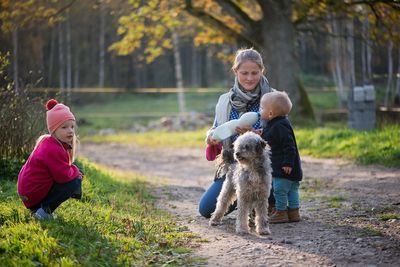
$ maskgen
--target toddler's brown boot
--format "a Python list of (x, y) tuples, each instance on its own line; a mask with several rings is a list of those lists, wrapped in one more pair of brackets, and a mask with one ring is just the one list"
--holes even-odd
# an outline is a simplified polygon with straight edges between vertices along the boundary
[(299, 208), (294, 208), (296, 209), (288, 209), (288, 216), (289, 222), (299, 222), (300, 220)]
[(288, 213), (288, 211), (286, 210), (283, 211), (277, 210), (269, 217), (269, 223), (273, 224), (280, 223), (285, 223), (289, 222)]
[(276, 207), (275, 204), (269, 204), (268, 209), (268, 215), (269, 217), (276, 211)]

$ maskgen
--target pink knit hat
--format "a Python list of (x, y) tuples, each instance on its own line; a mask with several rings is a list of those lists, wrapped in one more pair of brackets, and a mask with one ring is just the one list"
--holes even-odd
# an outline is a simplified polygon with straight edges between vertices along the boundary
[(46, 104), (47, 113), (46, 111), (47, 119), (47, 127), (50, 134), (51, 134), (62, 124), (66, 121), (70, 120), (74, 120), (75, 122), (75, 118), (74, 116), (70, 110), (69, 107), (65, 106), (64, 104), (58, 103), (58, 101), (54, 99), (50, 99)]

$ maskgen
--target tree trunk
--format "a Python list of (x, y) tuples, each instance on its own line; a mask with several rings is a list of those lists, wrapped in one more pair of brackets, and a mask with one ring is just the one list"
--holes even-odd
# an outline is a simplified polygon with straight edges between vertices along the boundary
[(66, 67), (67, 75), (66, 80), (67, 94), (67, 103), (71, 104), (71, 98), (72, 78), (72, 69), (71, 40), (70, 18), (69, 10), (68, 12), (67, 12), (66, 29), (66, 56), (67, 62)]
[(56, 35), (56, 29), (52, 27), (51, 32), (50, 50), (49, 61), (49, 66), (47, 83), (47, 87), (51, 87), (52, 86), (53, 78), (54, 58), (55, 43)]
[(179, 49), (179, 37), (176, 31), (172, 31), (173, 50), (175, 63), (175, 73), (177, 90), (179, 109), (180, 114), (182, 115), (185, 111), (185, 100), (183, 84), (183, 77), (182, 70), (181, 57)]
[(384, 101), (384, 105), (387, 107), (389, 104), (389, 99), (391, 94), (393, 74), (393, 52), (392, 54), (393, 48), (393, 43), (390, 39), (388, 46), (388, 73), (387, 83)]
[(206, 78), (207, 76), (206, 83), (207, 81), (206, 87), (211, 87), (213, 84), (214, 71), (212, 59), (212, 53), (211, 48), (207, 48), (206, 53), (206, 59), (205, 57), (206, 63)]
[(366, 55), (367, 65), (366, 63), (367, 71), (367, 77), (369, 82), (372, 82), (372, 42), (370, 38), (369, 29), (369, 23), (368, 25), (368, 30), (367, 28), (368, 33), (366, 51)]
[(194, 87), (199, 87), (199, 65), (198, 54), (196, 48), (194, 44), (192, 44), (191, 49), (191, 85)]
[(58, 29), (59, 53), (59, 85), (61, 94), (64, 98), (65, 91), (64, 93), (65, 86), (64, 69), (65, 64), (64, 59), (64, 46), (63, 29), (61, 21), (58, 25)]
[(79, 48), (77, 48), (75, 49), (74, 58), (74, 68), (73, 83), (73, 87), (75, 88), (79, 88), (80, 86), (79, 82), (80, 76), (80, 65), (79, 52)]
[(13, 48), (13, 76), (14, 82), (15, 94), (18, 95), (19, 93), (19, 75), (18, 70), (19, 72), (18, 61), (18, 29), (16, 29), (12, 32)]
[(344, 101), (346, 97), (344, 93), (344, 87), (342, 73), (343, 71), (341, 65), (340, 41), (340, 40), (339, 36), (338, 38), (339, 32), (336, 18), (335, 17), (330, 15), (331, 17), (331, 29), (333, 37), (330, 38), (332, 47), (331, 52), (332, 50), (332, 54), (331, 57), (333, 62), (333, 66), (332, 71), (335, 85), (337, 89), (338, 103), (338, 104), (341, 109), (344, 105)]
[(301, 84), (299, 75), (300, 70), (295, 53), (294, 30), (294, 26), (292, 22), (292, 0), (268, 0), (259, 2), (263, 11), (262, 35), (263, 37), (263, 54), (265, 58), (266, 71), (272, 87), (284, 91), (288, 92), (290, 97), (294, 104), (294, 109), (303, 116), (314, 118), (313, 110), (306, 93), (301, 91), (305, 89)]
[(398, 50), (398, 65), (396, 79), (396, 90), (394, 102), (396, 105), (400, 105), (400, 47)]
[(101, 0), (99, 3), (100, 9), (100, 21), (99, 42), (99, 81), (98, 85), (100, 89), (104, 87), (104, 74), (105, 54), (105, 15), (104, 4)]
[(362, 83), (365, 84), (369, 83), (368, 79), (367, 78), (367, 64), (366, 55), (367, 37), (367, 28), (366, 23), (367, 19), (364, 19), (362, 22), (362, 30), (361, 49), (361, 61), (362, 79)]
[(356, 84), (355, 69), (355, 63), (354, 42), (354, 23), (352, 18), (350, 18), (346, 23), (346, 48), (347, 54), (348, 70), (347, 72), (349, 76), (348, 81), (349, 79), (349, 88), (353, 88)]

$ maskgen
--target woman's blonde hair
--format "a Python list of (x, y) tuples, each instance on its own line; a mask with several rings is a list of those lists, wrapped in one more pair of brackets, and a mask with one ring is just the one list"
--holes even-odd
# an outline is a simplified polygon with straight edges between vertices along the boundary
[(260, 53), (254, 49), (252, 48), (248, 48), (250, 49), (239, 49), (236, 53), (236, 54), (233, 66), (232, 65), (232, 70), (235, 71), (239, 68), (242, 63), (246, 61), (251, 61), (255, 63), (259, 66), (262, 71), (264, 71), (264, 66), (262, 58)]
[[(75, 133), (74, 134), (72, 144), (71, 146), (72, 148), (70, 152), (68, 150), (69, 160), (69, 164), (71, 164), (74, 162), (76, 153), (77, 146), (79, 143), (79, 141)], [(45, 138), (53, 136), (49, 134), (43, 134), (45, 135), (41, 135), (36, 141), (36, 143), (34, 149), (34, 150), (38, 147)], [(61, 143), (58, 139), (54, 137), (57, 141)]]

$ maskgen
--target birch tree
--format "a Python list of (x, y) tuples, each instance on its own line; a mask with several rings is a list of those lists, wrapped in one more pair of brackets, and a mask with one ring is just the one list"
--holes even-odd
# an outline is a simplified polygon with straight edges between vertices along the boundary
[(394, 103), (397, 105), (400, 105), (400, 46), (398, 49), (398, 66), (396, 76), (396, 90)]
[(100, 26), (99, 35), (99, 72), (98, 77), (99, 75), (99, 80), (98, 84), (99, 88), (103, 88), (104, 86), (104, 76), (105, 56), (106, 53), (105, 48), (105, 9), (103, 1), (99, 1), (99, 15), (100, 23), (99, 28)]
[(121, 40), (113, 44), (109, 49), (117, 51), (121, 55), (126, 55), (143, 48), (143, 57), (138, 57), (148, 63), (152, 62), (158, 57), (164, 54), (166, 50), (173, 49), (175, 64), (175, 70), (176, 86), (178, 89), (178, 99), (179, 111), (181, 114), (186, 111), (185, 104), (185, 100), (183, 86), (183, 79), (181, 57), (179, 47), (179, 41), (180, 35), (185, 34), (184, 28), (191, 22), (181, 17), (184, 16), (182, 8), (179, 1), (169, 0), (152, 0), (145, 3), (138, 1), (130, 1), (134, 10), (127, 16), (122, 16), (119, 21), (120, 25), (118, 33), (123, 36)]
[(387, 106), (389, 105), (389, 99), (391, 95), (393, 79), (393, 42), (391, 41), (390, 40), (388, 44), (387, 55), (388, 56), (387, 59), (388, 64), (387, 71), (387, 81), (384, 100), (384, 105)]

